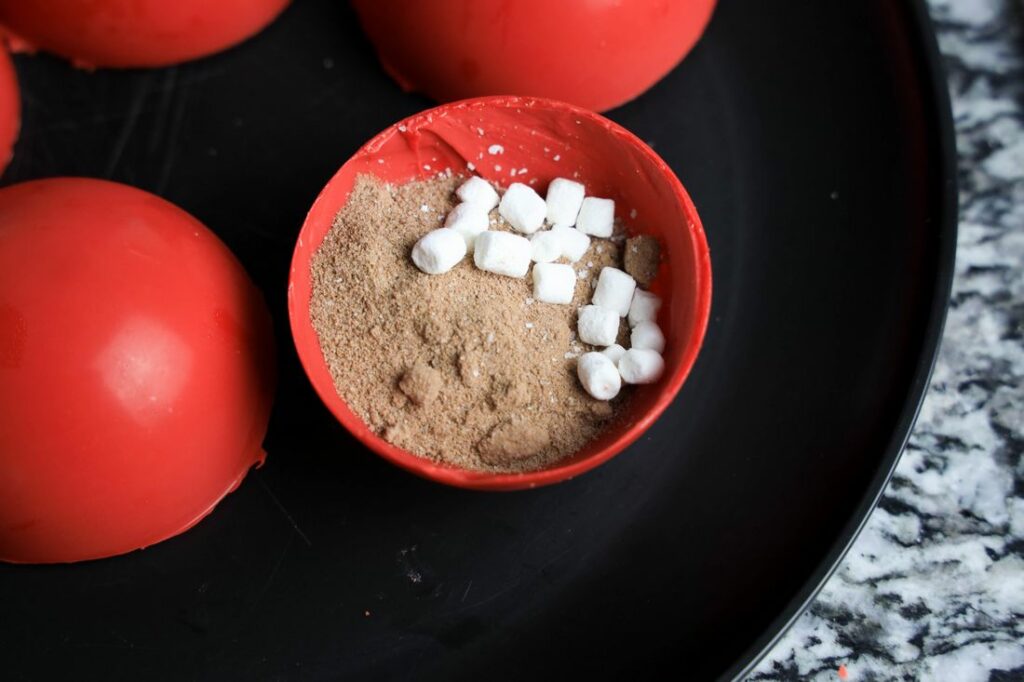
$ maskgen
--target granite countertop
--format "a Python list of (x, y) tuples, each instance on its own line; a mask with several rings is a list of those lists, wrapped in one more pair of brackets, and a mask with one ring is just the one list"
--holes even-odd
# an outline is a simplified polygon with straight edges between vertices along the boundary
[(959, 157), (960, 223), (953, 293), (938, 361), (916, 427), (881, 501), (844, 561), (808, 610), (782, 638), (747, 680), (839, 680), (841, 664), (848, 682), (871, 680), (1024, 680), (1024, 312), (1024, 3), (1019, 0), (929, 0), (952, 95)]

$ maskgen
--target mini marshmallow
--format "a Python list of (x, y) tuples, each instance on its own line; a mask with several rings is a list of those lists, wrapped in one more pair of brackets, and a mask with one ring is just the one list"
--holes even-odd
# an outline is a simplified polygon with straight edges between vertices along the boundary
[(656, 321), (657, 315), (662, 303), (661, 299), (656, 295), (638, 288), (635, 290), (628, 314), (628, 321), (631, 327), (643, 322), (648, 321), (652, 322)]
[(631, 348), (638, 349), (648, 349), (653, 350), (659, 353), (663, 352), (666, 344), (664, 335), (656, 323), (649, 321), (645, 321), (637, 324), (632, 330), (630, 340)]
[(621, 378), (614, 363), (603, 354), (596, 352), (587, 352), (577, 360), (577, 374), (581, 383), (588, 394), (599, 400), (609, 400), (617, 396), (621, 388)]
[(626, 351), (624, 347), (616, 343), (611, 345), (600, 352), (614, 362), (617, 366), (619, 360)]
[(474, 261), (478, 268), (497, 274), (520, 278), (525, 277), (530, 265), (530, 242), (526, 238), (506, 232), (486, 231), (477, 236), (475, 244)]
[(614, 200), (592, 197), (586, 197), (583, 201), (578, 215), (576, 219), (576, 226), (581, 232), (598, 237), (607, 238), (611, 236), (613, 231), (614, 211)]
[(590, 242), (590, 237), (582, 232), (575, 228), (556, 225), (552, 228), (551, 232), (557, 234), (562, 246), (561, 256), (562, 256), (575, 263), (583, 257), (589, 248)]
[(575, 289), (576, 277), (572, 267), (566, 264), (546, 263), (538, 263), (533, 267), (534, 297), (537, 301), (556, 304), (568, 304), (572, 302)]
[(499, 206), (499, 213), (515, 230), (527, 234), (533, 234), (543, 225), (547, 210), (545, 201), (530, 186), (520, 183), (512, 183), (501, 199)]
[(455, 266), (466, 254), (466, 242), (458, 232), (449, 228), (439, 228), (429, 232), (416, 243), (412, 250), (412, 260), (421, 271), (433, 275), (445, 273)]
[(465, 241), (469, 253), (473, 252), (476, 238), (479, 234), (487, 230), (489, 223), (488, 212), (479, 204), (464, 202), (454, 207), (448, 215), (445, 222), (445, 227), (452, 229), (460, 234)]
[(580, 309), (578, 316), (577, 330), (579, 338), (586, 343), (597, 346), (608, 346), (615, 343), (618, 334), (619, 318), (616, 313), (596, 305), (588, 305)]
[(563, 241), (560, 234), (551, 230), (535, 233), (530, 240), (531, 244), (531, 259), (537, 263), (549, 263), (556, 260), (564, 254)]
[(636, 287), (636, 282), (631, 276), (619, 269), (605, 266), (601, 271), (592, 300), (594, 304), (615, 312), (621, 317), (625, 317), (629, 311)]
[(466, 181), (455, 191), (460, 200), (464, 202), (481, 206), (484, 210), (489, 211), (497, 205), (499, 200), (498, 193), (490, 183), (478, 176), (473, 176)]
[(583, 184), (564, 178), (555, 178), (549, 185), (546, 196), (547, 219), (550, 223), (571, 226), (575, 225), (577, 217), (585, 195), (585, 189)]
[(623, 381), (629, 384), (647, 384), (655, 382), (660, 377), (664, 370), (664, 360), (658, 352), (648, 349), (628, 349), (618, 362), (618, 369)]

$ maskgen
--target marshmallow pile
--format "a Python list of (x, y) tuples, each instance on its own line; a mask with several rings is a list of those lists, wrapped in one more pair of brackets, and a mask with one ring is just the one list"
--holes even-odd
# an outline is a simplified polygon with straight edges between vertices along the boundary
[[(646, 384), (655, 382), (664, 371), (664, 361), (661, 354), (665, 348), (665, 338), (655, 319), (662, 303), (659, 297), (638, 287), (633, 277), (617, 268), (606, 267), (601, 270), (591, 304), (579, 309), (577, 331), (580, 340), (591, 345), (604, 347), (603, 351), (586, 353), (578, 359), (577, 374), (585, 390), (593, 397), (600, 400), (610, 400), (619, 393), (622, 384)], [(629, 350), (616, 343), (621, 318), (625, 318), (631, 328)]]
[[(484, 179), (474, 175), (455, 191), (461, 202), (447, 215), (444, 227), (430, 231), (416, 243), (412, 251), (412, 261), (422, 271), (433, 276), (450, 270), (470, 253), (477, 268), (496, 274), (519, 278), (527, 276), (531, 262), (538, 264), (533, 269), (534, 297), (537, 301), (558, 304), (570, 304), (573, 298), (577, 277), (570, 265), (553, 263), (562, 257), (574, 264), (587, 252), (591, 236), (607, 238), (613, 234), (614, 200), (585, 196), (584, 184), (563, 178), (552, 180), (544, 199), (528, 185), (513, 182), (500, 198), (494, 187)], [(519, 233), (489, 230), (489, 213), (496, 205), (503, 220)]]
[[(575, 264), (589, 249), (591, 237), (609, 238), (613, 235), (615, 203), (610, 199), (586, 196), (584, 184), (560, 177), (552, 180), (544, 199), (528, 185), (513, 182), (501, 196), (487, 180), (474, 175), (455, 191), (461, 202), (448, 214), (443, 227), (429, 232), (414, 245), (411, 256), (416, 267), (430, 275), (444, 274), (470, 253), (477, 268), (500, 275), (523, 279), (532, 268), (534, 300), (545, 303), (571, 304), (578, 276), (571, 265), (553, 262), (563, 258)], [(656, 382), (664, 370), (665, 337), (655, 321), (661, 302), (657, 296), (639, 288), (633, 277), (618, 268), (606, 267), (601, 270), (591, 304), (579, 309), (577, 331), (580, 341), (605, 348), (600, 352), (588, 352), (579, 358), (576, 372), (586, 392), (598, 400), (610, 400), (618, 394), (623, 384), (643, 384)], [(516, 232), (490, 230), (489, 212), (497, 206), (499, 214)], [(621, 318), (626, 318), (631, 329), (629, 350), (616, 343)]]

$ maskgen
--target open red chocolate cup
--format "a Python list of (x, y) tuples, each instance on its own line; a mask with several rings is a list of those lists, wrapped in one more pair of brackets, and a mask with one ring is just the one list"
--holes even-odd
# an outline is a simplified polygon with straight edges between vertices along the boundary
[[(313, 386), (335, 417), (366, 446), (395, 465), (431, 480), (465, 488), (503, 490), (530, 488), (570, 479), (609, 460), (639, 438), (676, 396), (694, 363), (704, 337), (710, 311), (711, 273), (708, 247), (696, 209), (677, 177), (657, 154), (633, 134), (600, 115), (561, 102), (532, 98), (500, 96), (470, 99), (439, 106), (395, 124), (374, 137), (340, 168), (315, 201), (302, 227), (293, 257), (289, 285), (290, 322), (298, 353)], [(351, 410), (337, 392), (310, 317), (311, 260), (349, 197), (358, 174), (370, 174), (393, 184), (429, 179), (448, 167), (454, 173), (477, 174), (504, 187), (513, 182), (531, 183), (542, 196), (549, 182), (556, 177), (574, 178), (585, 184), (588, 194), (615, 199), (617, 215), (630, 233), (656, 236), (662, 247), (662, 263), (650, 289), (665, 301), (657, 319), (667, 338), (664, 374), (656, 384), (636, 386), (625, 412), (600, 435), (576, 453), (544, 469), (526, 473), (492, 473), (472, 471), (435, 463), (388, 443)], [(491, 145), (502, 145), (501, 155), (488, 154)], [(527, 171), (510, 177), (511, 168)]]

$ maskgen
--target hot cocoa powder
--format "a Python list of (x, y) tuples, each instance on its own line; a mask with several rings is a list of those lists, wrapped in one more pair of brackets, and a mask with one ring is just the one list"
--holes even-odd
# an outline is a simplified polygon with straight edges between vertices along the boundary
[[(588, 253), (572, 267), (580, 274), (572, 305), (545, 304), (532, 300), (532, 278), (516, 279), (477, 270), (470, 254), (449, 273), (432, 276), (419, 272), (410, 260), (411, 247), (428, 231), (442, 225), (444, 216), (455, 204), (453, 191), (465, 178), (445, 177), (393, 187), (370, 176), (359, 176), (349, 200), (312, 260), (313, 290), (310, 305), (311, 316), (337, 390), (354, 412), (388, 441), (419, 456), (469, 469), (498, 472), (527, 471), (542, 468), (580, 449), (614, 419), (625, 399), (626, 391), (610, 403), (594, 400), (582, 390), (575, 373), (575, 357), (594, 348), (575, 339), (577, 308), (589, 302), (602, 266), (622, 267), (621, 249), (609, 240), (593, 239)], [(509, 229), (493, 210), (491, 229)], [(628, 336), (624, 321), (620, 326), (620, 340)]]
[(639, 235), (627, 239), (624, 246), (624, 270), (633, 277), (643, 287), (649, 286), (656, 276), (660, 260), (660, 245), (656, 239), (647, 235)]

